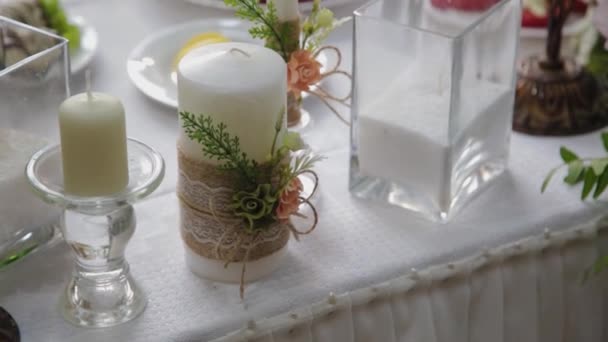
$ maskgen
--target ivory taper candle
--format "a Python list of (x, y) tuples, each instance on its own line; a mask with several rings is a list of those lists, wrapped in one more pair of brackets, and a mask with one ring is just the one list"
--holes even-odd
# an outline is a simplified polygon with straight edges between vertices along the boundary
[[(192, 51), (181, 60), (178, 66), (178, 93), (179, 111), (186, 111), (196, 115), (202, 114), (211, 117), (215, 124), (223, 123), (227, 126), (227, 130), (231, 135), (239, 137), (241, 150), (251, 158), (262, 163), (270, 153), (274, 139), (276, 122), (286, 110), (286, 65), (282, 58), (274, 51), (261, 46), (244, 43), (219, 43), (202, 47)], [(177, 142), (183, 154), (189, 158), (210, 163), (217, 162), (204, 156), (200, 144), (189, 139), (184, 130), (180, 116), (180, 134)], [(285, 114), (281, 125), (285, 127)]]
[(60, 105), (59, 114), (59, 120), (65, 192), (81, 196), (101, 196), (120, 192), (128, 185), (128, 161), (127, 156), (125, 114), (123, 106), (119, 99), (107, 94), (91, 92), (87, 76), (87, 92), (70, 97)]

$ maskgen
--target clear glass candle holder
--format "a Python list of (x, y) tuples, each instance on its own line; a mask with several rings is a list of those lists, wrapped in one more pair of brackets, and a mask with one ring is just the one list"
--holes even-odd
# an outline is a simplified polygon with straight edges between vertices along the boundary
[(35, 193), (46, 202), (62, 209), (60, 225), (64, 238), (74, 253), (76, 260), (74, 272), (61, 298), (60, 306), (64, 318), (75, 325), (87, 327), (107, 327), (126, 322), (138, 316), (145, 308), (147, 301), (144, 293), (130, 275), (128, 263), (124, 260), (124, 253), (128, 242), (135, 231), (136, 223), (135, 213), (132, 204), (153, 192), (161, 182), (164, 175), (164, 162), (160, 154), (141, 142), (129, 138), (127, 145), (129, 164), (129, 184), (125, 190), (114, 195), (95, 197), (83, 197), (66, 194), (63, 188), (63, 179), (61, 149), (59, 145), (49, 146), (34, 154), (27, 165), (27, 177)]
[[(58, 135), (57, 113), (60, 103), (69, 96), (69, 58), (67, 40), (49, 33), (0, 16), (0, 269), (45, 245), (52, 241), (58, 241), (55, 225), (60, 215), (60, 210), (38, 200), (29, 190), (24, 172), (25, 166), (31, 155), (39, 149), (57, 139)], [(27, 45), (26, 49), (20, 45)]]
[(353, 123), (351, 129), (351, 158), (350, 191), (357, 196), (389, 203), (417, 212), (432, 220), (446, 221), (481, 189), (504, 171), (507, 163), (514, 100), (515, 66), (521, 10), (519, 0), (476, 1), (477, 10), (459, 10), (454, 2), (437, 0), (375, 0), (355, 11), (354, 22), (353, 85)]

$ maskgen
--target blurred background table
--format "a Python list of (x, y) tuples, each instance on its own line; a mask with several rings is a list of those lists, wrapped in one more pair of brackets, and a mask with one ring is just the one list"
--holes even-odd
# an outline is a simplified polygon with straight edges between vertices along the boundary
[[(149, 296), (149, 306), (140, 318), (119, 327), (92, 330), (76, 328), (63, 321), (56, 306), (72, 264), (65, 243), (52, 247), (0, 272), (0, 305), (7, 309), (19, 323), (25, 341), (208, 341), (246, 327), (249, 320), (255, 321), (260, 341), (304, 340), (365, 341), (483, 341), (491, 341), (555, 341), (550, 333), (563, 325), (560, 335), (567, 341), (603, 341), (602, 319), (608, 315), (607, 279), (582, 288), (578, 276), (607, 245), (601, 241), (588, 239), (596, 234), (596, 222), (606, 211), (604, 204), (580, 204), (577, 193), (555, 183), (547, 195), (540, 195), (539, 188), (546, 171), (559, 162), (558, 147), (564, 143), (587, 155), (602, 153), (598, 134), (562, 139), (513, 136), (511, 169), (498, 183), (479, 197), (448, 225), (431, 224), (399, 209), (379, 206), (351, 198), (347, 190), (349, 131), (318, 100), (305, 99), (305, 108), (313, 114), (313, 124), (303, 135), (312, 148), (328, 157), (319, 170), (322, 181), (317, 203), (322, 219), (315, 233), (292, 245), (284, 266), (271, 277), (247, 286), (245, 302), (240, 301), (237, 286), (204, 281), (191, 274), (185, 265), (178, 229), (178, 207), (174, 191), (177, 175), (175, 142), (177, 135), (176, 111), (149, 100), (132, 85), (126, 74), (126, 60), (131, 49), (147, 35), (164, 27), (196, 19), (230, 17), (232, 13), (175, 0), (67, 0), (67, 11), (86, 17), (98, 30), (100, 51), (91, 65), (94, 89), (122, 97), (127, 114), (128, 134), (153, 146), (164, 155), (167, 165), (166, 179), (152, 198), (137, 205), (139, 224), (126, 255), (134, 274)], [(347, 24), (333, 33), (328, 42), (344, 51), (344, 68), (350, 70), (352, 25)], [(541, 249), (545, 228), (566, 232), (555, 240), (556, 256)], [(320, 319), (330, 292), (336, 293), (336, 320)], [(481, 264), (498, 273), (480, 273), (472, 266), (487, 247), (494, 256)], [(426, 280), (408, 287), (403, 283), (414, 266)], [(78, 93), (84, 89), (84, 73), (73, 76), (72, 93)], [(351, 14), (358, 2), (334, 9), (338, 17)], [(398, 303), (406, 293), (411, 310), (404, 314)], [(551, 301), (561, 309), (550, 311)], [(346, 85), (329, 83), (329, 87), (339, 88)], [(435, 264), (448, 269), (426, 268)], [(547, 302), (547, 294), (558, 298)], [(488, 297), (502, 303), (498, 307)]]

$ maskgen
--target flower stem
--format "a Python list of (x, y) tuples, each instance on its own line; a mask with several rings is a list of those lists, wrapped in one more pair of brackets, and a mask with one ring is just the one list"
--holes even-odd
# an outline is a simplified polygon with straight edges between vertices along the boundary
[(262, 13), (259, 12), (258, 8), (249, 5), (246, 1), (240, 0), (238, 1), (240, 2), (251, 11), (253, 11), (256, 15), (272, 32), (280, 47), (280, 49), (284, 59), (287, 61), (288, 59), (287, 51), (286, 51), (284, 43), (281, 38), (275, 27), (268, 22)]

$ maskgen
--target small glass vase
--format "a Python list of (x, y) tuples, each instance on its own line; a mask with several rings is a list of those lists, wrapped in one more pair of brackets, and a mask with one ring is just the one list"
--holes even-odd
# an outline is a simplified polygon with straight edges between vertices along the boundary
[(32, 188), (39, 197), (46, 202), (56, 206), (62, 210), (60, 225), (64, 238), (73, 251), (76, 260), (74, 272), (60, 300), (60, 308), (64, 317), (68, 322), (85, 327), (108, 327), (123, 323), (135, 318), (144, 310), (147, 302), (146, 296), (131, 276), (129, 266), (124, 257), (126, 247), (136, 228), (135, 212), (132, 204), (153, 192), (162, 181), (164, 174), (164, 162), (160, 154), (141, 142), (129, 138), (127, 145), (129, 164), (129, 183), (126, 189), (116, 194), (97, 197), (84, 197), (71, 195), (64, 192), (61, 152), (60, 145), (51, 145), (39, 151), (32, 157), (27, 165), (26, 174)]
[(520, 1), (514, 0), (488, 1), (484, 10), (471, 12), (436, 7), (430, 0), (375, 0), (354, 12), (354, 85), (351, 136), (351, 158), (350, 191), (357, 196), (392, 204), (419, 213), (432, 220), (447, 221), (482, 188), (502, 173), (506, 168), (514, 100), (515, 63), (521, 12)]
[[(0, 269), (57, 239), (56, 223), (61, 211), (38, 200), (29, 190), (24, 172), (25, 166), (30, 156), (40, 148), (58, 138), (57, 110), (61, 102), (69, 96), (69, 58), (67, 40), (49, 33), (0, 16)], [(17, 40), (33, 44), (28, 53), (19, 47)]]

